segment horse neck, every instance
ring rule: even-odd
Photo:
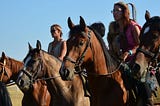
[[[23,62],[18,61],[10,58],[8,58],[6,64],[7,67],[12,71],[12,75],[13,79],[17,77],[16,76],[18,75],[18,73],[23,66]]]
[[[44,58],[43,59],[44,63],[46,67],[47,76],[50,77],[57,77],[53,79],[47,81],[48,86],[51,86],[49,87],[48,88],[52,95],[54,95],[55,99],[58,100],[55,98],[61,98],[62,101],[62,97],[64,101],[64,99],[69,102],[71,99],[72,98],[70,94],[71,92],[68,90],[70,89],[69,86],[73,84],[70,83],[70,81],[63,81],[60,76],[59,71],[59,70],[61,66],[61,62],[55,57],[49,55]],[[61,96],[62,95],[64,96]]]
[[[91,40],[91,47],[90,48],[92,49],[90,49],[92,53],[92,61],[89,62],[90,65],[89,66],[92,66],[87,70],[91,70],[95,72],[95,73],[102,74],[106,74],[107,70],[105,57],[102,47],[100,43],[96,37],[97,36],[93,36]],[[86,70],[88,68],[88,64],[86,65],[87,67]]]

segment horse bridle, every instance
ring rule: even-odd
[[[153,68],[151,69],[157,71],[158,70],[160,66],[160,62],[158,61],[158,57],[160,54],[160,46],[159,44],[158,51],[154,53],[150,51],[147,51],[141,48],[138,48],[136,54],[139,52],[143,53],[144,55],[151,58],[151,59],[148,64],[147,70],[151,68]],[[155,64],[153,67],[151,63],[154,62]]]
[[[6,74],[6,75],[9,79],[9,76],[6,70],[7,67],[5,67],[5,63],[1,63],[0,61],[0,65],[2,65],[2,71],[1,69],[0,73],[2,73],[0,80],[1,81],[2,81],[5,74]]]
[[[87,35],[88,39],[86,45],[86,46],[80,57],[76,60],[75,60],[68,56],[65,57],[64,60],[68,60],[69,61],[75,65],[75,70],[76,68],[75,73],[79,73],[83,71],[82,69],[81,71],[81,64],[82,64],[86,53],[89,46],[90,46],[91,38],[91,33],[90,35],[91,31],[92,30],[89,30]]]
[[[23,69],[22,69],[20,74],[19,75],[18,79],[16,80],[20,79],[23,74],[22,73],[26,74],[26,76],[28,76],[30,80],[30,84],[32,84],[37,81],[41,80],[45,80],[43,81],[54,79],[60,77],[60,75],[54,76],[55,77],[50,77],[46,78],[44,74],[44,77],[40,78],[39,79],[38,75],[41,71],[42,69],[43,71],[43,64],[41,63],[43,63],[41,59],[39,58],[35,60],[39,60],[40,61],[39,64],[41,65],[37,65],[40,67],[36,70],[38,71],[35,71],[32,75],[27,69],[25,65]],[[32,71],[31,69],[30,71]]]
[[[81,69],[81,65],[83,62],[85,55],[86,51],[87,53],[87,49],[90,45],[91,41],[91,33],[90,35],[91,31],[92,30],[89,30],[87,36],[88,38],[86,46],[80,57],[76,60],[75,60],[68,56],[65,57],[64,60],[67,60],[74,64],[75,65],[74,69],[75,67],[74,73],[77,73],[75,74],[83,72],[84,70]],[[122,64],[123,64],[123,60],[118,66],[119,67],[116,67],[115,71],[109,72],[111,73],[103,74],[103,76],[107,75],[105,76],[111,75],[119,70]],[[93,75],[97,76],[97,74],[91,73],[88,72],[87,74]]]

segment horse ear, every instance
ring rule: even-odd
[[[83,31],[84,29],[85,31],[86,25],[86,24],[82,16],[80,16],[80,25]]]
[[[6,59],[5,61],[6,56],[4,52],[2,52],[2,57],[1,57],[3,61],[3,64],[6,65]]]
[[[28,41],[28,46],[30,52],[32,49],[33,49],[29,42]]]
[[[70,29],[71,30],[74,26],[73,22],[72,22],[70,17],[68,17],[68,26]]]
[[[2,52],[2,56],[0,56],[4,59],[6,56],[4,52]]]
[[[39,50],[41,50],[41,44],[39,40],[37,40],[36,48]]]
[[[150,19],[150,15],[149,11],[146,10],[145,17],[146,21]]]

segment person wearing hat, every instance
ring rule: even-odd
[[[49,43],[48,48],[48,53],[56,57],[62,61],[63,61],[63,59],[66,54],[67,49],[66,42],[66,41],[62,39],[62,33],[63,35],[62,30],[62,29],[60,25],[56,24],[53,24],[50,28],[50,30],[52,38],[54,38],[52,42]]]

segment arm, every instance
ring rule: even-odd
[[[133,54],[137,53],[136,52],[136,50],[139,46],[140,40],[139,42],[140,29],[139,30],[138,26],[135,25],[133,28],[133,37],[135,41],[136,45],[135,46],[132,50]]]
[[[130,55],[135,54],[137,49],[139,46],[140,41],[139,40],[140,30],[138,26],[134,25],[132,32],[133,38],[135,42],[135,46],[130,50],[126,52],[123,54],[123,58],[124,60]]]
[[[66,55],[67,49],[66,41],[63,41],[61,47],[61,53],[60,51],[59,59],[63,61],[64,56]]]

